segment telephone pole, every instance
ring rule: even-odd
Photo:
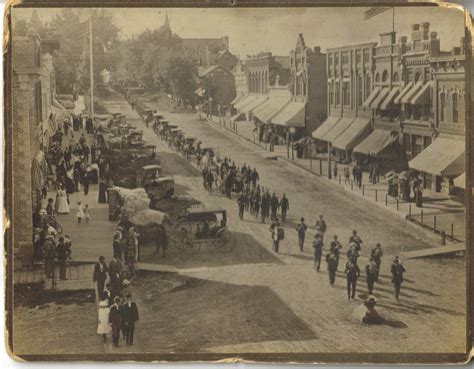
[[[94,84],[93,63],[93,44],[92,23],[92,12],[90,16],[89,27],[89,42],[90,64],[90,108],[91,118],[93,118],[94,112]]]

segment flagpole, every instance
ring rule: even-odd
[[[89,28],[89,41],[90,63],[90,100],[91,98],[90,106],[91,118],[93,117],[94,113],[94,91],[93,93],[94,86],[93,65],[93,45],[92,41],[93,37],[92,30],[92,13],[90,17]]]
[[[395,7],[392,7],[392,32],[395,32],[394,21],[395,23]]]

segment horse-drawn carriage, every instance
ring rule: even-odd
[[[235,242],[230,231],[227,226],[227,218],[225,209],[218,207],[205,207],[203,208],[191,208],[187,210],[186,214],[179,218],[169,236],[169,240],[174,244],[176,248],[188,251],[198,251],[202,245],[212,246],[220,252],[226,253],[234,250],[235,246]]]

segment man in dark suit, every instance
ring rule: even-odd
[[[99,258],[99,262],[95,264],[93,275],[93,281],[97,283],[98,294],[99,300],[103,294],[105,282],[107,277],[107,273],[108,271],[104,256],[100,256]]]
[[[128,345],[133,345],[134,332],[135,326],[139,319],[138,309],[136,303],[132,301],[132,297],[130,293],[127,293],[125,297],[126,299],[125,303],[122,306],[122,312],[123,330],[127,346]]]
[[[119,347],[120,330],[122,326],[122,308],[120,305],[120,299],[117,295],[114,300],[114,304],[110,308],[109,319],[109,323],[112,328],[112,342],[115,347]]]

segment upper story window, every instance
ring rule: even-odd
[[[359,50],[357,50],[355,55],[356,63],[360,63],[361,61],[361,51]]]
[[[388,71],[384,70],[382,74],[382,82],[386,82],[388,79]]]
[[[342,63],[342,65],[347,65],[348,63],[349,58],[347,53],[343,53],[341,57]]]
[[[369,54],[369,49],[364,49],[363,54],[363,59],[364,63],[367,63],[369,60],[370,52]]]
[[[418,71],[415,75],[414,81],[417,82],[419,81],[421,77],[421,73],[419,72]]]
[[[336,53],[334,56],[334,62],[335,66],[338,66],[339,62],[339,55]]]
[[[395,72],[393,76],[393,82],[399,82],[399,76],[398,72]]]
[[[346,105],[350,105],[350,91],[349,82],[344,82],[343,85],[343,104]]]
[[[445,119],[444,113],[445,109],[446,101],[446,97],[445,93],[441,93],[439,96],[439,118],[442,123]]]
[[[375,82],[380,82],[380,75],[378,72],[375,77]]]
[[[458,95],[457,93],[453,93],[452,96],[453,118],[453,122],[456,123],[459,121],[459,116],[458,99]]]

